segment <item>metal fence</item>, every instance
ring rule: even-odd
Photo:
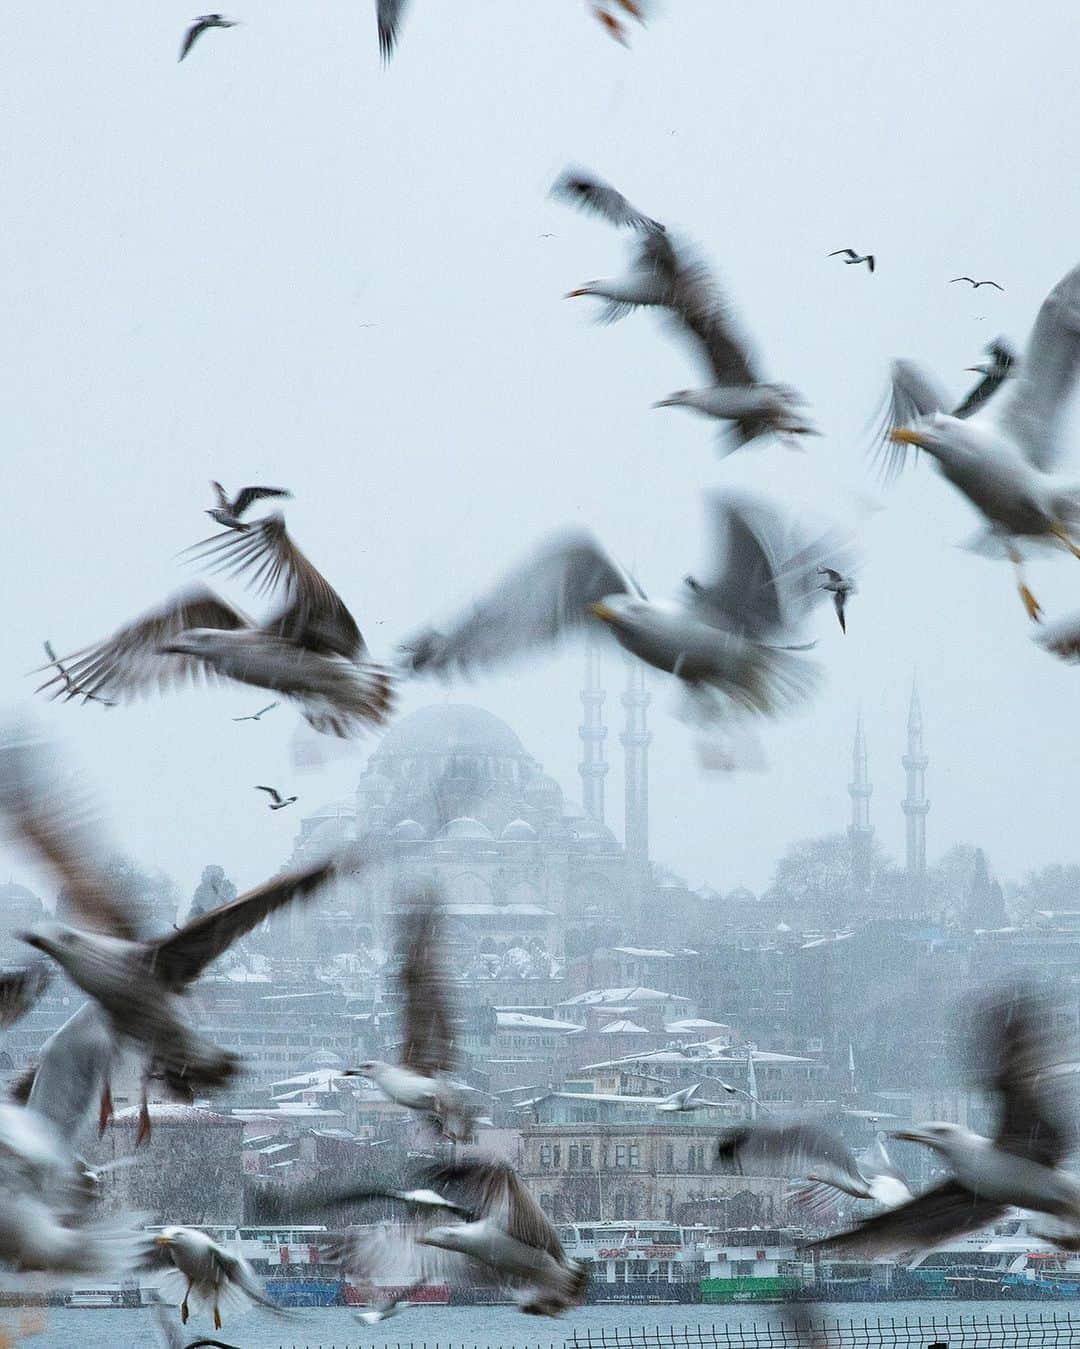
[[[974,1315],[907,1316],[841,1320],[822,1319],[809,1316],[738,1323],[625,1327],[583,1327],[560,1343],[532,1341],[502,1346],[506,1349],[1046,1349],[1080,1348],[1080,1311],[1076,1314]],[[476,1343],[386,1340],[380,1349],[478,1349]],[[281,1345],[279,1349],[355,1349],[346,1342],[323,1343],[316,1345]]]

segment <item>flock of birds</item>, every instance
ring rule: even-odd
[[[830,596],[843,634],[856,585],[853,528],[834,519],[815,527],[754,491],[723,485],[704,494],[712,542],[708,575],[687,575],[671,598],[655,600],[590,532],[573,528],[547,537],[448,621],[420,626],[388,663],[374,658],[346,602],[293,540],[281,510],[252,519],[256,503],[290,498],[286,488],[248,485],[231,497],[216,481],[210,515],[220,531],[187,549],[188,562],[247,585],[266,608],[254,619],[203,581],[186,586],[100,640],[61,659],[47,640],[41,692],[106,708],[201,679],[235,681],[274,697],[236,722],[256,722],[287,702],[319,733],[347,740],[391,720],[398,685],[413,678],[470,676],[590,631],[673,680],[707,766],[728,770],[761,765],[758,726],[808,698],[819,679],[807,626],[816,605]],[[58,965],[87,1000],[44,1044],[37,1062],[0,1103],[0,1257],[11,1270],[56,1278],[164,1269],[186,1324],[191,1303],[208,1305],[217,1328],[232,1303],[272,1304],[247,1263],[195,1229],[171,1226],[149,1241],[136,1222],[101,1216],[102,1177],[76,1151],[89,1120],[104,1130],[112,1114],[111,1080],[122,1062],[135,1061],[142,1082],[136,1147],[151,1133],[150,1087],[187,1103],[230,1082],[243,1065],[195,1026],[187,996],[209,964],[278,909],[310,899],[341,876],[381,862],[378,845],[357,845],[273,880],[161,937],[148,934],[109,880],[96,827],[57,769],[54,753],[19,725],[0,738],[0,820],[7,835],[54,875],[74,924],[46,922],[24,936],[36,957],[0,978],[0,1026],[12,1025],[39,999]],[[503,1161],[453,1154],[482,1117],[483,1097],[457,1078],[454,1017],[438,896],[424,890],[399,908],[397,969],[403,1012],[399,1061],[356,1065],[387,1097],[421,1117],[451,1156],[402,1178],[259,1192],[266,1221],[330,1215],[368,1203],[398,1216],[329,1235],[326,1250],[360,1281],[393,1280],[400,1294],[364,1315],[373,1322],[396,1312],[423,1281],[486,1282],[511,1291],[524,1312],[554,1316],[582,1301],[587,1280],[514,1169]],[[1000,1123],[993,1139],[947,1123],[925,1123],[898,1136],[936,1149],[951,1176],[915,1196],[880,1143],[859,1158],[816,1121],[752,1120],[718,1139],[717,1164],[801,1181],[799,1196],[818,1214],[825,1188],[880,1206],[877,1214],[815,1246],[875,1253],[927,1245],[990,1222],[1012,1204],[1042,1215],[1047,1235],[1069,1249],[1080,1248],[1080,1182],[1063,1168],[1074,1139],[1071,1112],[1061,1102],[1073,1068],[1057,1059],[1039,997],[1016,990],[981,1009],[983,1080],[1000,1098]],[[896,361],[875,453],[888,477],[921,449],[983,519],[975,549],[1010,561],[1038,642],[1057,657],[1080,662],[1080,614],[1047,623],[1022,571],[1026,549],[1048,546],[1080,557],[1080,489],[1057,474],[1063,454],[1062,420],[1080,366],[1080,266],[1043,300],[1022,358],[1002,338],[990,344],[975,385],[958,404],[916,363]],[[655,407],[685,407],[715,424],[725,455],[774,439],[792,450],[818,434],[801,391],[767,377],[717,281],[694,247],[591,172],[568,168],[551,192],[634,239],[629,268],[621,275],[576,286],[567,296],[593,298],[606,324],[645,308],[657,312],[701,365],[705,383],[661,397]],[[595,0],[592,13],[617,40],[648,12],[642,0]],[[406,0],[376,0],[378,39],[385,60],[395,51]],[[198,17],[183,37],[182,61],[205,33],[237,23],[215,12]],[[698,1083],[654,1102],[663,1115],[703,1106]],[[876,256],[847,247],[828,255],[875,272]],[[272,786],[257,785],[275,812],[298,800]],[[1003,289],[996,281],[963,275],[949,283]],[[176,1322],[163,1317],[162,1336],[178,1344]]]

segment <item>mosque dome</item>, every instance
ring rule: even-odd
[[[562,790],[556,780],[549,775],[542,774],[525,789],[524,795],[529,804],[540,810],[561,813],[563,804],[563,795]]]
[[[505,841],[535,841],[539,837],[536,829],[524,819],[516,818],[508,823],[501,833],[500,838]]]
[[[571,837],[581,842],[611,844],[613,845],[617,842],[611,830],[603,823],[585,816],[573,820],[570,829]]]
[[[352,840],[355,836],[354,815],[351,811],[348,815],[332,816],[325,818],[317,818],[304,837],[304,843],[318,847],[333,847]]]
[[[345,798],[327,803],[312,812],[304,814],[305,821],[318,821],[351,817],[355,814],[355,805],[351,798]]]
[[[425,840],[427,835],[423,825],[411,818],[406,818],[395,825],[390,832],[390,836],[394,841],[403,842],[417,842]]]
[[[44,912],[44,906],[40,898],[27,888],[9,880],[7,884],[0,885],[0,910],[6,923],[15,924],[40,917]]]
[[[401,719],[384,735],[371,759],[372,764],[382,766],[386,761],[417,756],[445,757],[471,753],[524,760],[529,758],[514,731],[502,720],[486,710],[467,704],[435,704],[418,710]]]
[[[458,841],[489,841],[493,839],[492,832],[482,823],[473,817],[463,816],[451,820],[440,833],[439,837],[444,839]]]

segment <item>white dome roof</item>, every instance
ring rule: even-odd
[[[424,828],[417,820],[410,818],[406,818],[395,825],[390,832],[393,839],[408,842],[425,840],[427,836]]]
[[[472,817],[462,816],[450,821],[440,833],[441,838],[457,840],[492,840],[493,836],[491,832],[484,824]]]
[[[524,819],[516,818],[508,823],[502,832],[501,839],[509,841],[532,841],[538,839],[538,834],[535,828]]]

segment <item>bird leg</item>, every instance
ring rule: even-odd
[[[1080,558],[1080,547],[1071,538],[1065,526],[1056,521],[1050,528],[1050,533],[1067,547],[1074,557]]]
[[[150,1139],[152,1131],[151,1120],[147,1098],[145,1083],[144,1083],[141,1096],[138,1127],[135,1142],[136,1149]]]
[[[192,1285],[191,1279],[189,1277],[187,1288],[180,1308],[182,1324],[186,1324],[189,1318],[189,1305],[188,1300]]]
[[[1025,579],[1023,569],[1023,560],[1019,552],[1011,546],[1007,554],[1015,569],[1019,593],[1029,618],[1036,623],[1041,621],[1042,608],[1027,585]]]
[[[216,1299],[213,1308],[213,1322],[215,1330],[220,1330],[222,1327],[222,1321]]]
[[[103,1134],[114,1113],[110,1084],[106,1082],[101,1093],[99,1113],[99,1136]]]

